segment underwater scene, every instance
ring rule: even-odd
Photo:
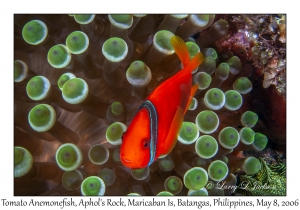
[[[90,196],[94,195],[115,196],[137,195],[148,196],[286,196],[286,14],[100,14],[14,14],[14,155],[14,196]]]

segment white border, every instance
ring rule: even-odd
[[[178,141],[185,145],[189,145],[194,143],[199,137],[200,136],[200,132],[195,123],[191,122],[184,121],[182,124],[182,125],[178,133]],[[195,126],[191,129],[195,129],[197,133],[195,133],[194,138],[191,140],[186,140],[180,136],[180,132],[183,126],[183,124],[187,124],[187,123],[193,126]]]
[[[133,23],[133,17],[131,16],[130,22],[129,24],[125,24],[121,23],[115,21],[111,15],[108,15],[109,20],[111,24],[119,28],[123,29],[127,29],[131,27]]]
[[[63,144],[58,148],[56,152],[55,157],[56,162],[61,169],[65,171],[70,171],[78,169],[81,164],[83,160],[83,155],[80,149],[74,144],[70,143],[67,143]],[[58,154],[60,150],[64,147],[68,147],[68,146],[72,147],[74,150],[77,156],[77,158],[74,164],[72,165],[74,166],[69,167],[65,167],[60,165],[57,160],[58,158]]]
[[[90,23],[94,20],[95,16],[95,14],[92,14],[90,18],[90,19],[87,20],[87,22],[84,22],[78,21],[75,17],[74,15],[74,19],[77,23],[85,25],[85,24],[89,24]]]
[[[122,143],[122,137],[123,133],[127,130],[127,126],[124,123],[120,122],[114,122],[116,123],[112,123],[107,129],[106,134],[106,138],[109,143],[113,145],[121,145]],[[107,133],[109,128],[113,126],[114,125],[120,125],[122,130],[123,130],[123,131],[118,139],[111,139],[109,138]]]
[[[21,63],[22,67],[23,66],[22,70],[22,74],[17,78],[13,81],[16,82],[21,82],[27,77],[28,73],[28,67],[26,63],[24,61],[20,60],[16,60],[13,62],[17,62],[16,61],[20,63]]]
[[[39,40],[38,40],[35,42],[31,43],[24,39],[24,41],[31,45],[38,45],[42,43],[46,38],[48,34],[48,29],[46,25],[43,21],[37,20],[35,20],[37,22],[45,29],[43,30],[44,34],[43,37]],[[33,21],[35,21],[33,20],[31,20]]]
[[[38,132],[44,132],[50,130],[52,128],[56,121],[56,113],[52,106],[51,106],[47,104],[39,104],[37,105],[31,109],[28,115],[28,121],[30,125],[32,128],[33,129]],[[42,126],[37,126],[31,123],[30,118],[30,116],[32,109],[39,105],[43,105],[47,107],[50,113],[50,119],[48,123],[46,125]]]
[[[65,45],[61,44],[58,44],[54,46],[49,49],[47,56],[48,63],[53,67],[58,69],[63,68],[65,68],[70,63],[71,59],[71,53],[67,47]],[[64,48],[66,51],[67,55],[67,59],[61,64],[55,65],[57,64],[52,64],[51,61],[50,63],[48,58],[50,50],[54,47],[57,47],[55,46],[60,46]]]
[[[75,77],[70,79],[65,83],[63,87],[69,82],[72,80],[76,80],[78,79],[83,82],[83,88],[82,93],[75,98],[69,98],[63,94],[63,89],[62,92],[62,96],[64,100],[68,103],[73,104],[78,104],[82,102],[88,97],[89,89],[88,85],[83,79]]]
[[[298,126],[299,112],[296,112],[300,106],[299,102],[296,98],[297,94],[300,74],[299,71],[294,71],[298,66],[299,57],[297,45],[292,43],[298,43],[299,38],[298,30],[298,13],[296,3],[276,0],[268,1],[254,0],[243,2],[236,0],[232,0],[228,2],[217,0],[213,2],[206,2],[193,0],[186,2],[176,0],[171,2],[158,0],[147,1],[145,6],[131,6],[134,5],[140,5],[140,1],[125,1],[119,0],[111,1],[107,1],[99,6],[90,6],[93,5],[100,5],[99,1],[86,1],[84,5],[77,0],[71,1],[62,1],[54,0],[46,6],[31,6],[34,5],[40,5],[40,1],[34,0],[23,1],[15,0],[1,5],[2,16],[5,17],[1,22],[6,29],[7,33],[1,35],[6,39],[2,46],[4,50],[0,51],[3,68],[7,69],[4,73],[3,87],[11,87],[8,89],[1,88],[1,94],[7,98],[8,102],[1,104],[3,120],[1,122],[1,127],[3,138],[8,140],[2,142],[0,149],[0,154],[8,158],[2,158],[0,163],[7,173],[2,173],[2,178],[0,183],[3,188],[0,194],[1,198],[7,199],[15,201],[24,200],[28,201],[33,197],[13,197],[13,181],[12,177],[13,171],[13,162],[12,158],[13,146],[13,89],[12,84],[13,73],[8,70],[13,68],[12,62],[13,58],[13,13],[50,13],[52,12],[70,14],[83,12],[88,13],[143,13],[147,14],[152,13],[199,13],[204,12],[211,13],[228,14],[233,13],[237,14],[244,13],[287,13],[287,36],[288,40],[287,47],[288,52],[287,57],[287,68],[289,69],[287,75],[288,84],[287,109],[287,159],[288,163],[287,178],[287,196],[281,197],[230,197],[230,201],[238,201],[242,199],[245,201],[255,201],[259,198],[267,201],[278,200],[278,202],[299,199],[298,193],[299,181],[297,176],[299,169],[293,166],[297,165],[299,148],[299,141],[295,141],[298,136]],[[43,197],[34,197],[36,201],[53,200],[59,200],[58,197]],[[178,199],[183,197],[161,197],[156,200],[164,200],[169,199],[174,202]],[[208,197],[203,199],[213,202],[219,197]],[[134,197],[140,201],[144,198],[148,200],[152,197]],[[21,207],[25,209],[40,209],[40,207]],[[77,197],[73,200],[79,202],[82,197]],[[199,197],[191,197],[190,200],[199,200]],[[83,205],[74,209],[86,209]],[[194,206],[184,208],[188,209],[198,209]],[[167,207],[155,207],[156,210],[163,209]],[[255,207],[255,209],[266,209],[266,207]],[[281,209],[273,206],[268,209]],[[120,207],[112,207],[109,209],[120,209]],[[221,209],[229,209],[229,207],[218,207]],[[116,197],[104,197],[116,200]],[[16,209],[13,207],[7,207],[4,209]],[[121,197],[123,199],[127,201],[128,197]],[[182,207],[176,207],[172,209],[182,209]]]
[[[35,97],[30,95],[29,93],[28,95],[28,91],[27,93],[28,97],[32,99],[33,100],[37,101],[42,100],[46,98],[50,92],[51,86],[50,82],[46,77],[42,76],[37,76],[33,77],[31,80],[30,79],[28,83],[30,83],[33,78],[40,77],[43,81],[44,85],[43,89],[44,89],[43,93],[40,95]],[[27,91],[27,87],[26,90]]]
[[[66,44],[65,45],[72,54],[81,54],[87,50],[89,46],[89,39],[88,37],[84,32],[80,31],[73,31],[73,32],[69,34],[66,40]],[[67,40],[71,34],[73,34],[75,32],[82,34],[84,36],[86,43],[84,47],[83,48],[83,49],[76,51],[69,50],[71,49],[69,48],[68,48],[67,44]]]

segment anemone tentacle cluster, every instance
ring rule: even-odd
[[[230,195],[231,191],[209,188],[207,183],[225,182],[235,186],[237,182],[236,173],[253,175],[259,172],[262,166],[258,158],[250,156],[246,157],[241,152],[249,150],[262,151],[268,144],[268,137],[261,132],[258,115],[247,104],[249,94],[253,88],[251,80],[246,76],[241,59],[233,54],[220,57],[214,43],[226,35],[229,28],[228,22],[213,15],[200,14],[180,15],[131,15],[125,14],[103,15],[15,15],[14,89],[14,169],[15,195],[189,195]],[[183,68],[169,40],[175,35],[181,37],[187,44],[191,60],[200,50],[205,56],[204,62],[197,68],[193,70],[193,84],[198,84],[198,88],[192,100],[178,134],[176,145],[170,153],[162,156],[146,168],[136,169],[128,169],[120,162],[120,146],[122,142],[122,135],[127,129],[138,107],[159,84]]]

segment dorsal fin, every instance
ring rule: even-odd
[[[183,113],[186,113],[191,102],[195,94],[198,89],[199,85],[198,84],[194,84],[191,89],[189,100],[186,109],[185,107],[185,112]]]
[[[190,71],[191,72],[196,68],[204,61],[205,57],[201,52],[198,52],[188,64],[185,68],[186,71]]]
[[[192,71],[196,68],[204,61],[205,57],[201,52],[198,52],[191,61],[189,57],[190,57],[188,49],[185,42],[179,37],[177,36],[173,36],[170,40],[170,42],[174,49],[176,53],[180,59],[184,67],[185,71]]]
[[[176,54],[177,54],[183,65],[185,68],[189,63],[190,61],[188,48],[187,47],[185,43],[181,38],[177,36],[173,36],[170,40],[170,42],[173,47]]]

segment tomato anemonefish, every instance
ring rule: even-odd
[[[173,76],[163,82],[151,93],[137,110],[136,113],[122,138],[122,143],[120,151],[120,157],[121,161],[126,167],[134,169],[147,167],[160,156],[167,154],[172,150],[176,143],[178,132],[181,126],[190,101],[194,95],[198,87],[197,85],[192,86],[192,74],[191,72],[203,62],[204,58],[203,54],[199,52],[191,61],[189,58],[189,54],[188,49],[184,41],[179,36],[173,36],[170,41],[176,53],[180,59],[184,67]]]

